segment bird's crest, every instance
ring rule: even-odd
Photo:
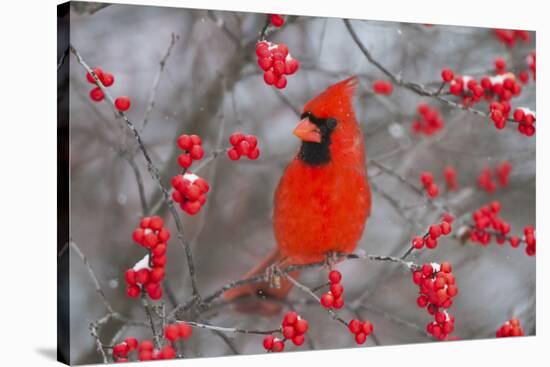
[[[308,102],[304,107],[304,112],[310,112],[319,118],[326,118],[330,117],[346,119],[353,112],[352,107],[352,98],[358,84],[358,78],[353,76],[330,86],[323,92]]]

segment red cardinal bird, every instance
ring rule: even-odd
[[[367,177],[364,140],[352,107],[352,99],[357,83],[357,77],[352,77],[331,86],[304,106],[303,113],[294,133],[302,142],[299,152],[287,167],[279,183],[274,196],[273,228],[278,246],[259,264],[246,274],[245,278],[262,273],[271,265],[276,264],[281,268],[291,264],[301,264],[322,261],[329,252],[350,253],[354,251],[362,235],[366,221],[371,209],[371,195]],[[223,295],[226,301],[255,294],[279,298],[285,298],[293,285],[284,277],[279,288],[271,288],[268,283],[260,283],[243,286],[229,290]],[[270,314],[279,311],[278,305],[254,302],[240,304],[239,310]]]

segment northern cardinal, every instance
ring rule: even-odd
[[[352,99],[357,83],[357,77],[351,77],[329,87],[305,105],[299,122],[293,133],[302,140],[300,149],[288,166],[280,180],[274,196],[273,225],[277,246],[266,258],[244,276],[249,277],[263,272],[274,263],[281,268],[293,264],[303,264],[322,261],[329,252],[352,253],[360,240],[371,209],[371,196],[366,169],[364,140],[352,107]],[[283,278],[279,288],[273,288],[267,283],[250,284],[229,290],[224,294],[224,300],[230,301],[243,296],[262,295],[269,297],[284,298],[292,287],[292,283]],[[278,312],[279,306],[262,302],[247,302],[239,305],[238,310],[270,314]],[[295,272],[291,276],[295,277],[299,274]]]

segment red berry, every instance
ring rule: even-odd
[[[439,190],[437,185],[432,183],[427,188],[427,190],[428,196],[432,198],[437,197]]]
[[[417,305],[422,308],[426,307],[428,303],[428,298],[426,296],[422,295],[417,298]]]
[[[152,216],[150,220],[149,228],[156,231],[160,230],[164,225],[163,219],[159,216]]]
[[[267,335],[263,340],[263,347],[267,350],[272,350],[274,343],[275,337],[271,335]]]
[[[185,169],[189,168],[192,164],[192,159],[190,155],[185,153],[183,153],[179,155],[177,159],[179,166]]]
[[[191,148],[190,153],[190,155],[193,160],[198,160],[202,159],[204,155],[204,151],[201,145],[195,145]]]
[[[138,348],[139,353],[140,352],[145,351],[151,351],[154,349],[154,345],[152,341],[148,340],[143,340],[140,344]]]
[[[333,283],[330,287],[330,291],[335,298],[340,298],[342,295],[344,291],[344,287],[339,283]]]
[[[126,338],[124,342],[128,345],[129,352],[130,351],[137,349],[138,345],[138,342],[136,338]]]
[[[433,183],[433,175],[429,172],[422,172],[420,178],[421,181],[424,186],[428,186]]]
[[[348,325],[348,327],[351,333],[356,334],[361,331],[362,325],[360,321],[356,319],[351,319]]]
[[[126,111],[130,108],[131,104],[129,97],[125,96],[121,96],[116,98],[114,104],[117,110],[121,111],[122,112]]]
[[[357,344],[361,344],[365,343],[367,337],[365,333],[361,332],[359,332],[359,333],[355,335],[355,340]]]
[[[178,326],[175,324],[170,324],[165,327],[164,331],[164,335],[169,341],[173,342],[177,340],[180,337],[179,330]]]
[[[163,346],[160,351],[161,359],[172,359],[176,358],[176,353],[175,349],[171,346],[169,345],[165,345],[167,346]]]
[[[295,332],[299,335],[302,335],[306,333],[308,329],[309,325],[307,321],[308,320],[303,319],[299,318],[294,325]]]
[[[292,339],[293,344],[297,346],[301,346],[304,343],[305,339],[304,335],[295,335]]]
[[[153,282],[160,282],[165,276],[165,271],[163,267],[162,267],[156,266],[158,267],[155,267],[151,270],[150,277]]]
[[[276,340],[273,342],[273,346],[271,350],[274,352],[282,352],[284,349],[284,342],[280,340]]]
[[[331,308],[333,307],[335,298],[334,297],[331,293],[327,293],[323,294],[320,300],[321,305],[326,308]]]
[[[189,339],[192,335],[193,330],[191,326],[185,322],[181,322],[177,324],[177,325],[180,337],[184,340]]]
[[[269,70],[264,73],[264,80],[266,84],[271,85],[275,84],[275,83],[277,80],[277,78],[273,71]]]
[[[121,357],[125,357],[124,358],[128,356],[129,349],[126,343],[119,343],[121,344],[116,344],[113,348],[113,356]]]
[[[444,221],[440,224],[440,229],[442,234],[445,235],[451,234],[450,233],[452,229],[451,224],[448,223],[450,222]]]
[[[287,80],[285,76],[281,74],[275,83],[275,87],[279,89],[281,89],[285,88],[287,84]]]
[[[94,87],[90,92],[90,97],[93,101],[98,102],[103,100],[104,98],[104,94],[100,87]]]
[[[332,284],[339,283],[341,283],[340,282],[342,278],[342,274],[337,270],[332,270],[329,274],[328,278],[329,280]]]
[[[127,294],[130,298],[134,298],[138,297],[140,293],[140,289],[138,286],[134,285],[130,285],[127,289]]]
[[[391,95],[393,88],[392,84],[390,82],[383,80],[376,80],[373,85],[373,89],[375,93],[386,95]]]
[[[299,61],[295,59],[291,59],[285,62],[285,74],[290,75],[294,74],[299,68]]]
[[[285,20],[284,20],[283,16],[282,16],[278,14],[271,14],[270,17],[271,24],[276,27],[280,27],[283,25],[284,25]]]
[[[295,333],[294,327],[290,326],[285,326],[283,329],[283,336],[287,339],[291,339],[294,337]]]
[[[497,58],[495,61],[495,66],[497,70],[497,71],[501,71],[505,70],[506,66],[506,64],[503,58]]]
[[[177,143],[180,149],[185,150],[190,150],[193,145],[192,141],[190,136],[186,134],[182,134],[184,135],[179,136],[177,140]]]
[[[109,73],[103,73],[100,78],[101,83],[106,87],[109,87],[114,84],[114,78],[113,74]]]
[[[339,297],[334,299],[334,302],[333,307],[336,309],[341,309],[344,305],[344,300],[342,296]]]
[[[92,69],[92,70],[101,81],[103,74],[102,68],[96,67]],[[95,84],[96,83],[94,78],[93,77],[89,72],[88,74],[87,72],[86,77],[89,83]]]
[[[423,237],[419,236],[416,236],[418,237],[413,238],[412,245],[415,249],[421,249],[424,245],[424,241]]]
[[[150,350],[146,350],[144,351],[139,353],[138,355],[138,359],[141,361],[146,361],[153,360],[153,352]]]
[[[283,320],[283,325],[294,325],[295,323],[298,319],[298,315],[296,312],[292,311],[285,313],[285,316]]]
[[[362,332],[364,332],[367,336],[371,334],[373,331],[373,326],[371,322],[367,320],[368,321],[364,321],[362,325]]]
[[[159,231],[158,236],[159,241],[163,242],[167,242],[170,238],[170,232],[167,228],[163,228]]]
[[[453,78],[454,80],[454,74],[452,70],[447,68],[445,68],[444,70],[443,68],[441,75],[444,82],[449,83]]]
[[[249,153],[248,154],[248,158],[252,160],[256,160],[259,157],[260,153],[259,149],[256,147],[252,149],[251,149]]]
[[[258,61],[258,65],[263,69],[261,70],[268,71],[273,65],[273,60],[269,56],[267,57],[259,58]]]
[[[238,150],[234,148],[232,148],[228,150],[227,154],[230,160],[236,161],[234,160],[239,160],[241,155],[240,154]]]
[[[431,238],[436,239],[441,235],[441,230],[439,225],[434,225],[431,225],[429,229],[429,234]]]

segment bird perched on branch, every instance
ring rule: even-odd
[[[248,277],[263,273],[272,265],[282,268],[292,264],[304,264],[322,261],[331,253],[353,253],[360,239],[371,210],[371,195],[367,176],[364,139],[353,110],[352,98],[358,82],[356,77],[351,77],[329,87],[323,92],[305,104],[301,118],[293,133],[302,141],[300,149],[288,166],[280,180],[274,196],[273,225],[277,246],[267,257],[244,276]],[[276,287],[267,282],[251,284],[228,290],[224,295],[226,302],[245,296],[260,295],[267,297],[284,298],[292,288],[292,284],[282,276]],[[238,305],[238,310],[268,314],[279,312],[279,305],[263,302],[245,302]],[[292,272],[291,276],[296,277],[299,272]]]

